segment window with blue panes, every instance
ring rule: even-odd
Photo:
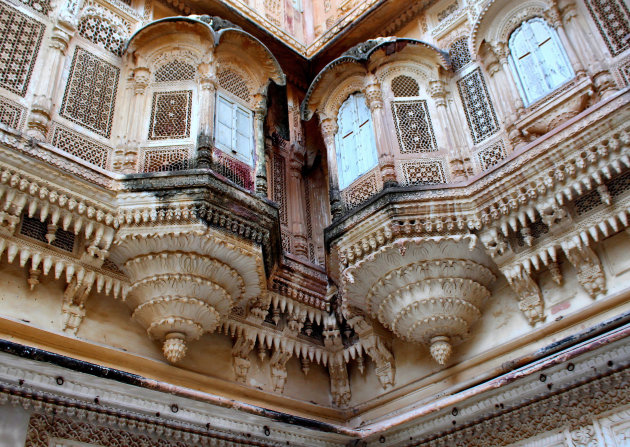
[[[346,189],[353,181],[379,164],[370,111],[367,105],[365,97],[362,93],[354,93],[340,107],[337,120],[338,128],[336,139],[337,164],[340,189]]]
[[[528,105],[545,96],[576,76],[575,75],[568,58],[555,30],[551,27],[541,18],[534,18],[525,22],[513,32],[509,39],[510,63],[520,92],[525,104]]]

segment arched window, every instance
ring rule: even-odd
[[[526,105],[530,104],[539,99],[574,77],[574,73],[564,49],[561,44],[555,31],[543,19],[535,18],[524,23],[511,34],[509,41],[510,63],[515,75],[519,89]]]
[[[339,109],[338,118],[338,130],[336,136],[337,163],[340,189],[344,189],[360,176],[367,172],[378,164],[378,159],[370,111],[366,103],[365,96],[361,93],[355,93],[348,98]]]

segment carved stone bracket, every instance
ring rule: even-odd
[[[255,344],[255,337],[249,336],[243,333],[236,338],[232,349],[233,365],[236,380],[242,383],[246,383],[247,376],[252,362],[248,358],[250,353],[253,349]]]
[[[595,298],[600,294],[606,293],[606,281],[601,262],[597,254],[590,247],[582,245],[564,245],[563,249],[568,259],[577,271],[577,277],[578,281],[591,297]]]
[[[339,407],[348,405],[351,398],[351,394],[346,364],[344,363],[343,359],[339,357],[336,357],[331,360],[329,365],[330,385],[334,405]]]
[[[274,392],[281,393],[284,391],[287,375],[286,364],[293,354],[289,351],[280,348],[275,350],[270,359],[271,377]]]
[[[531,325],[544,320],[544,303],[540,289],[534,280],[522,269],[518,268],[516,273],[512,274],[504,272],[509,284],[517,295],[519,302],[519,307]]]

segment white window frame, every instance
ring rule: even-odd
[[[215,146],[229,155],[238,160],[245,163],[249,166],[253,166],[254,138],[254,131],[253,112],[230,96],[218,91],[217,90],[215,108],[215,119],[214,123],[215,127],[214,137],[215,141]],[[219,124],[226,125],[219,122],[219,111],[220,101],[224,101],[231,104],[232,115],[231,116],[231,143],[229,146],[220,141],[218,135]],[[249,143],[248,151],[237,150],[237,134],[238,132],[236,120],[238,111],[247,115],[249,124],[250,134],[248,139]]]
[[[508,60],[516,82],[517,87],[525,105],[528,106],[545,97],[566,83],[575,78],[575,72],[569,59],[565,49],[561,42],[555,29],[548,24],[544,19],[535,17],[521,23],[512,33],[508,41],[508,45],[510,52]],[[540,85],[542,93],[534,96],[532,88],[534,86],[524,83],[524,72],[526,69],[513,53],[512,44],[517,33],[525,32],[525,28],[531,28],[533,22],[539,22],[545,25],[548,33],[548,39],[541,43],[528,41],[530,48],[530,56],[536,63],[536,70],[541,82]],[[561,58],[562,66],[570,72],[570,76],[563,80],[561,83],[552,85],[546,73],[547,68],[542,57],[542,53],[540,49],[541,44],[547,42],[549,39],[558,49],[557,57]]]

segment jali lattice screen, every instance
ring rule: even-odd
[[[64,117],[83,126],[88,129],[109,139],[114,113],[115,101],[119,76],[119,68],[81,48],[77,47],[75,51],[60,113]]]
[[[3,3],[0,6],[0,86],[21,96],[26,94],[45,28],[43,24],[21,13],[17,10]]]
[[[481,70],[478,68],[465,76],[457,82],[459,91],[465,110],[468,123],[474,143],[477,144],[498,132],[499,127],[494,108],[491,102],[485,82]]]

